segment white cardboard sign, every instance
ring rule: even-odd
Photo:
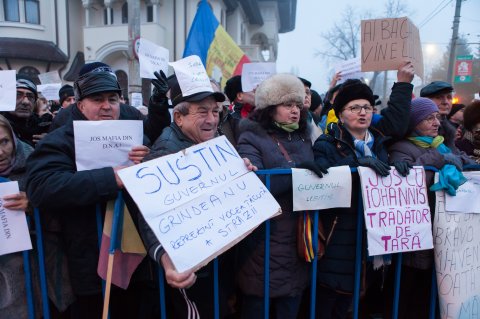
[[[19,193],[18,182],[10,182],[0,183],[0,256],[11,253],[32,249],[32,247],[25,212],[21,211],[9,210],[3,206],[4,202],[3,197],[7,195],[11,195]]]
[[[363,73],[361,71],[361,61],[360,57],[356,57],[358,58],[354,58],[340,62],[336,67],[336,72],[341,72],[341,79],[337,81],[337,84],[340,84],[344,82],[348,79],[358,79],[362,77],[363,77]]]
[[[74,131],[75,151],[77,171],[81,171],[106,167],[113,167],[121,165],[129,165],[133,164],[128,158],[128,152],[130,152],[133,146],[138,146],[143,144],[143,122],[134,120],[106,120],[104,121],[74,121]]]
[[[446,193],[446,202],[445,207],[447,212],[457,212],[462,213],[466,212],[473,213],[480,213],[480,172],[476,171],[474,172],[463,172],[463,175],[467,178],[467,182],[466,182],[459,187],[456,192],[456,196],[452,196]]]
[[[209,78],[207,74],[204,66],[198,56],[192,55],[177,61],[169,63],[174,68],[177,79],[183,96],[189,96],[196,93],[203,92],[213,92]]]
[[[57,83],[61,83],[62,81],[59,75],[58,71],[53,71],[44,73],[38,75],[38,77],[40,81],[43,85],[48,84]]]
[[[292,169],[293,207],[293,211],[310,210],[315,210],[339,207],[350,207],[351,203],[351,197],[352,185],[351,172],[349,166],[341,166],[337,167],[332,167],[328,169],[328,174],[324,174],[323,178],[319,178],[316,174],[309,170],[303,169]]]
[[[242,71],[241,79],[242,89],[243,92],[250,92],[257,88],[259,84],[276,73],[276,63],[272,62],[260,62],[258,63],[247,63],[243,64]]]
[[[154,72],[161,70],[166,74],[168,74],[169,50],[163,47],[159,46],[152,42],[144,38],[140,38],[139,43],[138,53],[140,68],[140,77],[143,78],[156,79]]]
[[[0,111],[14,111],[16,107],[16,75],[15,70],[7,70],[5,71],[0,71]]]
[[[191,269],[197,269],[232,246],[246,236],[264,221],[280,212],[280,206],[255,174],[247,170],[243,160],[224,136],[191,147],[177,153],[168,155],[118,171],[120,178],[138,206],[143,216],[169,255],[178,271],[182,272]]]
[[[49,84],[45,84],[39,85],[37,87],[38,92],[42,92],[40,93],[48,100],[58,100],[60,99],[59,95],[59,91],[62,85],[61,83],[53,83]]]
[[[378,176],[371,168],[358,166],[361,184],[368,244],[368,251],[370,256],[429,249],[433,248],[431,224],[431,215],[428,200],[424,167],[418,166],[413,167],[407,177],[402,177],[393,166],[389,175],[385,177]]]
[[[477,250],[480,246],[480,214],[470,213],[471,210],[466,210],[461,214],[445,212],[445,191],[436,191],[436,210],[433,229],[435,265],[437,280],[439,301],[440,317],[445,319],[452,318],[475,318],[478,314],[478,307],[480,300],[479,279],[480,255]]]

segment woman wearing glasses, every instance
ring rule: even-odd
[[[446,181],[456,181],[460,184],[465,180],[461,172],[465,164],[474,164],[473,160],[469,159],[467,155],[461,152],[454,147],[447,147],[444,143],[444,138],[438,134],[442,119],[437,106],[430,98],[417,98],[412,100],[412,108],[410,116],[409,131],[407,138],[392,145],[389,149],[391,159],[405,161],[412,165],[433,166],[439,170],[440,178],[446,183],[438,183],[430,188],[434,181],[434,173],[426,170],[426,181],[430,190],[436,190],[444,187],[449,195],[454,195],[457,184]],[[434,262],[433,249],[403,253],[402,280],[400,295],[399,318],[428,318],[432,268]],[[430,212],[435,212],[434,192],[428,192]]]
[[[386,145],[392,136],[398,138],[404,136],[409,117],[411,97],[413,86],[411,82],[414,75],[414,70],[412,64],[407,62],[397,71],[397,82],[393,86],[387,108],[382,112],[382,118],[372,126],[373,106],[375,102],[372,90],[365,84],[358,80],[348,80],[341,86],[335,99],[333,107],[339,122],[329,124],[328,133],[319,137],[313,146],[315,162],[323,167],[327,167],[347,165],[351,167],[365,166],[371,168],[379,175],[384,176],[388,175],[390,169]],[[354,284],[355,244],[358,207],[358,194],[359,182],[358,175],[353,174],[351,208],[332,209],[321,212],[322,222],[326,233],[331,233],[331,238],[324,255],[318,264],[317,291],[317,318],[346,318],[351,303]],[[408,165],[402,161],[393,164],[401,174],[407,174],[409,169]]]

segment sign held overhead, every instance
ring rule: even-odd
[[[411,61],[415,67],[415,72],[419,77],[423,78],[424,69],[423,64],[423,57],[418,28],[406,17],[394,18],[361,20],[361,72],[374,71],[396,70],[406,61]]]

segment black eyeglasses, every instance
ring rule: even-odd
[[[25,93],[26,92],[17,91],[17,93],[16,97],[17,101],[23,100],[25,96],[31,103],[35,102],[35,96],[34,94],[29,92]]]
[[[359,114],[363,108],[367,114],[373,112],[373,107],[370,105],[354,105],[346,108],[347,109],[351,112],[355,114]]]

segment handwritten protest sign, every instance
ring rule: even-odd
[[[62,81],[59,75],[58,71],[53,71],[44,73],[38,75],[38,77],[40,81],[43,85],[48,84],[57,83],[61,83]]]
[[[293,211],[324,209],[338,207],[350,207],[351,201],[351,191],[352,185],[351,172],[349,166],[341,166],[339,167],[332,167],[328,169],[328,173],[321,178],[311,171],[303,169],[292,169],[293,203]]]
[[[74,131],[75,151],[77,170],[80,171],[108,167],[113,167],[121,165],[129,165],[133,164],[128,158],[128,152],[135,146],[143,145],[143,122],[132,120],[106,120],[104,121],[74,121]]]
[[[37,86],[37,90],[48,100],[59,100],[59,91],[62,85],[61,83],[53,83],[49,84],[45,84],[39,85]]]
[[[431,215],[428,202],[424,167],[414,167],[406,177],[402,177],[392,166],[389,176],[384,177],[378,176],[372,169],[364,167],[358,167],[361,183],[368,243],[368,251],[370,256],[401,252],[430,249],[432,248]]]
[[[3,197],[7,195],[11,195],[19,193],[18,182],[10,182],[0,183],[0,255],[3,255],[15,252],[32,249],[32,246],[28,229],[25,212],[11,210],[4,207],[4,202]]]
[[[341,74],[341,79],[337,81],[337,84],[340,84],[344,82],[348,79],[358,79],[362,77],[363,77],[363,73],[361,71],[361,59],[359,58],[351,58],[353,59],[346,60],[339,63],[336,67],[336,72],[340,72]]]
[[[15,110],[16,104],[16,77],[15,70],[9,70],[5,71],[0,71],[0,111],[11,111]]]
[[[140,68],[140,77],[143,78],[156,79],[154,72],[161,70],[166,74],[168,74],[169,50],[158,45],[144,38],[140,38],[139,41],[138,53]]]
[[[406,17],[400,18],[392,18],[365,20],[361,20],[361,69],[363,72],[372,71],[396,70],[407,60],[412,61],[417,75],[423,78],[424,69],[423,64],[423,57],[418,28]]]
[[[177,79],[183,96],[189,96],[196,93],[203,92],[213,92],[210,82],[209,78],[203,65],[199,57],[195,55],[192,55],[177,61],[169,63],[174,68]]]
[[[259,84],[268,78],[276,73],[276,63],[272,62],[263,62],[261,63],[247,63],[243,64],[241,79],[242,91],[245,92],[250,92],[254,90]]]
[[[456,196],[452,196],[446,193],[446,202],[445,206],[447,212],[457,212],[462,213],[466,212],[473,213],[480,213],[480,172],[463,172],[463,175],[467,178],[467,182],[466,182],[459,187],[456,192]]]
[[[136,203],[145,219],[171,258],[178,272],[192,269],[197,269],[238,242],[263,222],[279,212],[280,206],[254,173],[248,172],[242,159],[225,137],[222,136],[191,147],[179,152],[121,170],[119,176]]]
[[[437,279],[440,314],[440,318],[475,318],[479,316],[480,293],[480,256],[479,252],[480,242],[480,214],[470,213],[468,209],[461,214],[445,212],[445,191],[437,191],[436,196],[436,211],[434,219],[433,237],[435,256],[435,266]]]

